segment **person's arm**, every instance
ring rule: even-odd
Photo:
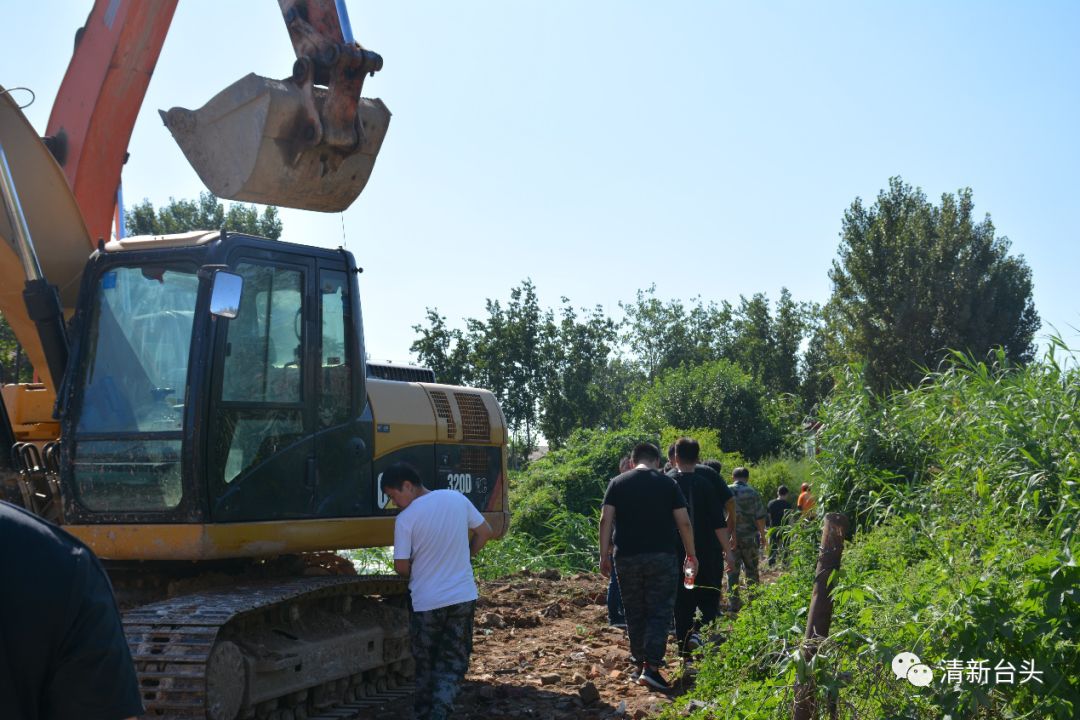
[[[725,505],[727,521],[727,530],[729,537],[729,549],[733,551],[737,548],[736,533],[736,504],[733,496],[728,498]]]
[[[689,515],[685,507],[673,509],[673,514],[683,545],[686,557],[686,564],[692,567],[696,575],[698,568],[693,533]]]
[[[410,577],[412,552],[411,537],[411,523],[405,515],[400,514],[395,518],[394,531],[394,569],[397,574],[403,577]]]
[[[615,513],[615,506],[604,504],[602,508],[601,516],[599,526],[600,568],[601,574],[605,577],[611,576],[612,566],[611,556]]]
[[[68,612],[56,621],[67,626],[50,658],[52,674],[41,693],[50,710],[49,717],[68,718],[94,717],[98,718],[139,717],[144,711],[137,675],[123,630],[121,618],[116,606],[112,589],[103,568],[88,549],[79,548],[74,550],[76,562],[63,570],[70,573],[65,591],[71,590]],[[54,572],[54,568],[45,568],[43,573]]]
[[[765,518],[757,518],[756,521],[756,525],[758,529],[759,539],[759,546],[764,547],[766,543],[766,535]]]
[[[473,534],[470,541],[470,557],[475,557],[482,549],[486,543],[490,540],[494,533],[493,529],[485,519],[479,526],[472,528]]]

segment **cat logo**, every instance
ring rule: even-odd
[[[375,485],[375,499],[377,508],[383,510],[387,509],[391,502],[389,497],[383,492],[381,484],[383,474],[379,472]]]

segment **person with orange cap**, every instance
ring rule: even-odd
[[[804,516],[808,514],[817,502],[810,492],[810,484],[804,482],[801,486],[801,492],[797,500],[797,508],[801,511]]]

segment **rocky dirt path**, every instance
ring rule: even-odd
[[[456,720],[538,719],[543,720],[617,718],[638,719],[648,717],[670,702],[669,697],[633,683],[625,631],[607,626],[606,595],[607,580],[598,575],[585,574],[562,577],[554,570],[536,574],[524,573],[496,581],[481,583],[476,620],[474,648],[470,669],[457,704]],[[405,720],[409,716],[406,702],[383,707],[369,716],[380,720]],[[673,643],[668,652],[669,663],[676,656]]]

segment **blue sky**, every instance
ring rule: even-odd
[[[743,3],[697,2],[348,2],[356,39],[384,55],[385,69],[366,83],[365,95],[382,97],[394,114],[380,158],[362,198],[341,216],[282,211],[286,240],[335,247],[345,243],[366,270],[360,278],[369,353],[403,361],[426,306],[436,306],[454,323],[483,313],[484,298],[502,298],[525,277],[532,277],[545,304],[602,305],[611,312],[654,282],[660,297],[733,301],[760,291],[775,299],[786,285],[797,300],[826,301],[831,289],[826,273],[837,251],[842,213],[857,195],[870,202],[894,174],[923,189],[931,199],[970,185],[980,217],[986,212],[1033,269],[1037,310],[1076,348],[1080,342],[1080,303],[1073,289],[1080,256],[1073,220],[1080,197],[1080,82],[1080,4],[1067,2]],[[157,117],[157,108],[196,107],[251,70],[274,78],[289,75],[294,54],[273,0],[181,0],[131,141],[124,181],[127,202],[195,197],[203,188]],[[0,28],[0,85],[33,87],[39,99],[26,113],[42,131],[70,54],[73,33],[89,12],[90,2],[42,0],[10,10]]]

